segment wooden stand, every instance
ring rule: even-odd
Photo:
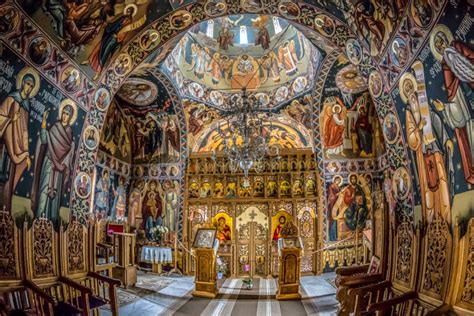
[[[300,267],[302,252],[302,248],[293,247],[289,248],[281,247],[279,242],[279,253],[280,265],[278,283],[278,288],[276,298],[278,300],[288,300],[301,299],[301,294],[299,293],[300,271]]]
[[[123,286],[126,287],[133,285],[137,282],[137,269],[134,263],[135,253],[135,234],[125,233],[114,233],[113,238],[113,242],[115,253],[115,257],[117,261],[117,266],[113,268],[112,274],[114,278],[121,280]]]
[[[195,289],[192,293],[193,296],[198,297],[211,298],[215,298],[217,294],[217,286],[216,263],[216,253],[215,249],[209,248],[194,248],[195,260]]]

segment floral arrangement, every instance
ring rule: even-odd
[[[165,234],[169,232],[169,230],[167,227],[158,225],[156,226],[151,228],[149,231],[150,236],[152,236],[152,239],[157,242],[161,242],[164,235]]]

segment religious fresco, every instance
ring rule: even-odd
[[[69,197],[71,189],[79,190],[86,198],[90,193],[90,178],[88,174],[78,175],[74,180],[72,172],[76,157],[76,150],[80,142],[82,126],[86,112],[72,100],[68,98],[50,82],[44,78],[43,74],[32,68],[20,57],[2,43],[0,43],[1,88],[0,93],[0,185],[2,193],[0,202],[16,218],[29,218],[45,216],[56,224],[69,221]]]
[[[453,223],[456,217],[464,223],[474,215],[472,207],[472,191],[474,185],[473,168],[473,143],[474,131],[472,127],[474,113],[472,92],[474,73],[473,67],[474,55],[471,44],[466,40],[473,37],[472,20],[472,6],[460,3],[455,5],[447,4],[444,14],[433,28],[430,36],[422,48],[420,54],[408,68],[392,91],[392,97],[396,100],[400,126],[396,120],[387,119],[385,137],[390,138],[390,130],[398,130],[407,139],[408,153],[413,164],[407,166],[412,170],[413,180],[407,176],[407,170],[398,170],[391,176],[393,196],[398,200],[403,199],[406,187],[415,188],[415,205],[421,205],[422,216],[430,223],[435,217],[440,217],[448,223]]]
[[[271,120],[263,124],[268,128],[270,136],[268,144],[271,148],[273,146],[284,149],[312,148],[312,140],[309,133],[302,125],[295,127],[296,123],[292,126],[288,125],[287,121],[285,120],[286,116],[276,116],[274,120]],[[216,130],[217,125],[213,124],[209,129],[195,144],[192,150],[194,152],[205,152],[222,151],[224,147],[224,140]],[[224,132],[227,130],[227,126],[225,122],[222,122],[221,128]],[[239,137],[236,142],[238,143],[242,141]]]
[[[119,107],[116,101],[113,101],[109,107],[101,137],[99,147],[101,150],[126,162],[131,162],[132,157],[130,133],[129,130],[131,122],[129,118],[125,116]]]
[[[122,221],[127,219],[128,215],[128,202],[130,194],[129,179],[127,175],[116,169],[119,166],[107,166],[100,164],[96,164],[96,179],[94,187],[94,206],[93,211],[97,214],[115,221]]]
[[[160,16],[172,10],[172,5],[166,1],[134,0],[129,1],[119,0],[111,0],[103,1],[95,0],[86,2],[70,1],[45,1],[44,3],[32,0],[16,0],[19,6],[53,39],[55,43],[80,65],[82,69],[89,77],[97,79],[101,72],[117,52],[141,30]]]
[[[251,15],[247,14],[224,17],[203,22],[195,26],[181,38],[178,44],[161,65],[161,70],[172,80],[181,96],[221,109],[226,109],[240,98],[241,90],[245,88],[258,99],[260,108],[274,108],[306,92],[311,89],[314,75],[319,67],[321,59],[321,52],[311,44],[302,33],[283,19],[262,15]]]
[[[348,23],[359,36],[359,38],[364,38],[365,44],[368,48],[371,56],[379,56],[388,44],[390,38],[394,31],[398,26],[409,1],[404,0],[400,1],[366,0],[357,0],[347,5],[347,9],[344,13]],[[416,13],[420,16],[425,16],[430,8],[429,1],[413,1],[420,4],[415,5]]]
[[[273,114],[276,124],[272,129],[272,138],[270,143],[281,148],[303,148],[312,146],[312,114],[313,100],[311,94],[306,94],[284,105],[277,111]],[[188,143],[191,151],[205,151],[212,150],[216,146],[220,146],[221,140],[211,135],[217,123],[222,122],[223,112],[208,105],[187,99],[183,99],[183,106],[188,128]],[[298,132],[291,127],[282,125],[298,126],[301,130]],[[201,142],[209,140],[209,143],[205,145]],[[214,146],[211,142],[216,142]]]
[[[353,174],[348,175],[345,179],[340,175],[334,175],[330,182],[326,182],[327,206],[327,230],[327,241],[331,242],[343,240],[348,237],[356,230],[360,231],[366,227],[367,220],[370,219],[372,204],[372,174]]]
[[[160,81],[150,75],[145,77],[130,77],[123,85],[109,109],[100,145],[101,149],[125,161],[136,164],[147,163],[175,162],[179,160],[180,144],[180,133],[179,126],[172,102],[168,95],[167,91]]]
[[[368,158],[375,158],[384,153],[385,149],[382,131],[372,99],[367,89],[365,82],[360,76],[354,66],[352,66],[344,56],[340,55],[338,60],[329,73],[324,86],[324,94],[321,106],[320,125],[323,151],[325,160]]]

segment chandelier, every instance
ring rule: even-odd
[[[246,178],[249,172],[253,167],[258,172],[264,171],[264,159],[266,155],[273,155],[278,154],[278,148],[269,146],[270,134],[272,127],[270,118],[272,113],[260,110],[260,103],[255,96],[248,96],[244,88],[240,98],[234,99],[234,104],[227,110],[222,113],[226,120],[217,126],[217,132],[223,140],[223,151],[229,162],[229,168],[232,173],[236,173],[240,167]],[[213,152],[213,157],[215,160],[215,152]],[[266,127],[265,122],[270,122]]]

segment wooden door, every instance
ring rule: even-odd
[[[237,218],[236,233],[237,231],[237,247],[236,256],[237,276],[259,276],[263,277],[267,275],[268,271],[268,232],[268,219],[265,212],[255,207],[250,207]]]

